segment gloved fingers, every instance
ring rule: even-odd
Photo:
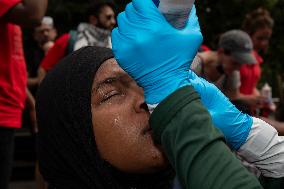
[[[195,71],[189,70],[188,74],[188,78],[193,80],[198,78],[198,76],[193,72]]]
[[[189,16],[187,24],[185,28],[187,30],[201,31],[200,28],[198,17],[196,13],[196,8],[194,4],[193,6]]]
[[[117,19],[119,34],[124,35],[130,35],[130,34],[135,32],[132,32],[136,30],[133,30],[137,27],[140,27],[141,24],[138,23],[137,19],[132,21],[129,19],[129,16],[127,16],[127,12],[125,11],[123,12],[122,12],[118,15]],[[133,16],[131,17],[133,20]],[[134,15],[136,14],[132,14]]]
[[[120,57],[117,56],[119,55],[123,55],[125,56],[123,52],[121,52],[128,48],[124,46],[128,44],[121,42],[124,40],[121,38],[125,37],[122,33],[121,35],[119,28],[117,28],[117,27],[112,30],[112,35],[111,33],[112,37],[111,36],[112,44],[112,50],[114,53],[115,57],[118,62],[120,62]],[[127,37],[129,37],[128,35]]]
[[[195,5],[193,5],[189,18],[187,24],[185,28],[179,31],[181,34],[185,34],[188,38],[191,41],[187,43],[190,44],[190,48],[193,49],[190,51],[192,57],[196,55],[199,47],[202,44],[203,38],[200,28],[198,18],[196,14],[196,10]]]
[[[118,27],[115,29],[119,30],[120,34],[124,35],[126,31],[127,33],[129,26],[128,26],[129,24],[126,18],[125,12],[122,12],[118,15],[117,20]],[[113,34],[113,33],[118,34],[117,32],[119,31],[113,32],[112,30],[112,36]],[[114,37],[112,37],[112,39],[116,37],[118,35],[114,35]]]
[[[213,94],[211,94],[211,90],[212,84],[207,81],[204,79],[198,76],[192,71],[190,69],[188,76],[188,78],[191,84],[194,88],[199,94],[201,97],[202,101],[207,108],[210,106],[211,102],[210,103]]]
[[[132,30],[138,27],[140,28],[145,27],[145,28],[149,27],[148,25],[151,21],[150,17],[149,16],[151,15],[147,15],[147,16],[140,13],[134,8],[133,3],[129,3],[126,7],[125,12],[124,10],[125,21],[127,24],[125,28],[128,30]]]
[[[130,65],[127,65],[124,63],[128,61],[122,61],[125,60],[131,59],[131,53],[129,52],[133,51],[132,46],[127,43],[127,41],[134,41],[136,38],[135,34],[131,33],[126,33],[126,35],[122,34],[119,28],[114,28],[112,31],[111,37],[112,43],[112,51],[114,52],[115,58],[119,64],[123,69],[128,68],[126,67]]]
[[[138,32],[141,33],[143,29],[144,30],[150,31],[148,30],[156,27],[157,28],[161,28],[158,26],[163,26],[164,30],[166,25],[170,26],[169,25],[165,19],[160,13],[155,6],[152,10],[149,7],[145,14],[142,14],[140,10],[136,9],[134,6],[134,1],[133,3],[129,3],[126,7],[125,11],[119,14],[118,18],[117,18],[119,30],[124,33],[128,30],[130,32],[137,32],[137,30],[139,30]],[[154,27],[151,26],[156,26]]]
[[[132,3],[134,8],[140,16],[145,19],[145,18],[149,18],[149,19],[157,22],[166,21],[162,14],[160,12],[155,4],[152,0],[133,0]]]
[[[120,54],[116,52],[120,49],[119,48],[118,44],[121,44],[119,43],[120,37],[119,31],[118,27],[117,27],[113,29],[111,35],[112,35],[111,39],[112,43],[112,51],[113,51],[115,56],[118,54]],[[119,57],[115,57],[116,59]]]
[[[188,78],[190,82],[195,89],[196,90],[200,93],[200,91],[203,91],[204,89],[203,90],[204,86],[202,84],[201,78],[198,77],[194,72],[190,70],[188,76]]]

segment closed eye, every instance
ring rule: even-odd
[[[115,91],[110,91],[112,92],[108,92],[107,94],[104,94],[100,103],[103,103],[108,101],[112,98],[120,94],[119,92]]]

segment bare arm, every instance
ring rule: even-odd
[[[47,8],[48,0],[23,0],[22,2],[13,7],[10,11],[5,14],[5,19],[9,22],[11,22],[24,27],[34,27],[40,24],[43,16],[44,16]]]
[[[46,74],[46,71],[40,66],[37,72],[37,77],[32,78],[28,78],[28,88],[30,88],[38,86],[44,78]]]
[[[35,100],[33,96],[28,89],[27,87],[26,90],[27,97],[26,101],[26,105],[29,110],[30,115],[32,124],[32,128],[33,132],[37,133],[37,129],[38,131],[37,126],[36,117],[35,104]]]
[[[28,88],[32,88],[38,86],[39,84],[39,78],[37,77],[33,77],[35,78],[28,78],[28,80],[27,84]]]
[[[260,96],[260,94],[257,89],[255,89],[252,95],[245,95],[241,93],[240,94],[239,88],[238,88],[227,91],[225,92],[226,96],[231,100],[239,100],[243,101],[246,104],[251,107],[257,108],[261,108],[263,105],[266,99],[265,97]]]
[[[37,76],[38,82],[38,86],[40,84],[45,77],[46,75],[46,71],[40,66],[38,70],[38,78]]]

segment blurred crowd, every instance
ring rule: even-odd
[[[48,0],[0,0],[0,7],[0,189],[8,189],[12,169],[14,149],[14,137],[16,130],[22,127],[22,121],[31,126],[33,134],[38,135],[38,125],[36,111],[36,96],[40,85],[47,74],[61,61],[67,56],[84,47],[90,46],[112,48],[111,33],[112,29],[117,26],[117,12],[115,4],[109,1],[105,2],[94,1],[86,8],[86,20],[78,25],[77,29],[71,29],[66,33],[59,35],[55,26],[56,20],[46,14]],[[263,8],[258,8],[247,13],[241,27],[226,31],[220,37],[216,49],[212,49],[203,43],[197,53],[190,68],[199,76],[216,85],[240,111],[264,120],[275,128],[280,136],[284,135],[284,123],[279,120],[283,115],[274,118],[277,111],[277,101],[273,101],[271,87],[268,83],[259,87],[259,82],[262,76],[261,65],[268,63],[263,61],[273,32],[274,21],[269,12]],[[36,171],[37,188],[41,189],[48,188],[40,173],[37,160],[36,165]],[[28,48],[23,44],[21,28],[32,28]],[[247,168],[257,177],[261,177],[261,171],[241,157],[239,157]],[[69,63],[76,62],[76,58],[85,59],[81,57],[75,57]],[[49,96],[50,100],[55,97]]]

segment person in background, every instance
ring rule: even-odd
[[[39,82],[43,79],[46,73],[47,72],[64,57],[75,50],[88,45],[95,46],[99,46],[104,47],[111,48],[111,44],[110,35],[111,31],[116,24],[115,15],[115,4],[111,2],[98,1],[91,3],[87,10],[87,17],[88,23],[80,23],[76,31],[72,30],[68,33],[64,34],[56,40],[54,45],[47,54],[40,64],[38,71],[38,78]]]
[[[40,25],[42,19],[46,11],[48,0],[1,0],[0,3],[0,79],[0,189],[7,189],[9,183],[12,167],[14,144],[14,135],[15,129],[21,127],[21,118],[25,103],[27,88],[26,90],[27,81],[26,66],[22,44],[22,36],[21,27],[34,27]]]
[[[211,50],[198,53],[193,62],[191,68],[196,74],[213,83],[231,100],[236,100],[235,91],[239,88],[240,84],[239,79],[239,73],[238,71],[243,64],[247,64],[252,65],[257,62],[253,54],[253,45],[251,40],[249,36],[244,31],[240,30],[230,30],[221,35],[219,41],[218,48],[215,52]]]
[[[46,16],[42,18],[41,25],[33,29],[33,39],[34,43],[32,47],[26,47],[25,50],[25,54],[28,70],[28,86],[30,90],[31,90],[33,95],[35,95],[37,86],[38,86],[37,71],[40,64],[40,63],[46,54],[48,50],[52,47],[57,36],[57,32],[54,26],[54,22],[52,17],[48,16]]]
[[[247,14],[242,26],[243,30],[247,32],[251,38],[253,43],[254,49],[254,55],[257,61],[257,64],[251,65],[242,65],[240,69],[240,73],[241,85],[238,92],[242,99],[246,98],[251,101],[257,101],[261,95],[257,87],[258,82],[261,77],[261,64],[263,63],[263,59],[262,55],[266,53],[268,48],[270,39],[272,35],[273,30],[274,22],[268,11],[262,8],[259,8]],[[252,109],[256,109],[253,106]]]
[[[52,47],[57,36],[57,31],[54,26],[54,22],[52,17],[48,16],[44,16],[41,21],[40,25],[32,29],[32,35],[33,39],[31,44],[29,40],[28,43],[24,47],[28,73],[28,79],[27,84],[29,91],[27,93],[31,100],[28,102],[26,104],[23,115],[23,126],[28,125],[32,125],[33,127],[32,131],[35,135],[37,132],[37,127],[35,111],[35,102],[34,98],[36,94],[39,83],[37,77],[37,71],[40,63],[46,54],[48,50]],[[36,160],[35,173],[36,181],[38,189],[42,189],[45,188],[44,183],[40,174],[38,170],[38,163]]]
[[[34,40],[36,41],[38,45],[41,49],[45,50],[45,45],[49,43],[49,42],[53,42],[56,38],[57,36],[57,32],[54,26],[54,22],[52,17],[48,16],[45,16],[42,20],[42,21],[41,25],[35,28],[33,36],[34,36]],[[48,51],[44,51],[45,54]]]
[[[74,45],[74,50],[77,50],[83,47],[88,46],[95,46],[111,48],[111,37],[110,39],[111,30],[115,27],[116,23],[115,16],[115,7],[113,3],[106,2],[102,3],[95,3],[91,4],[87,11],[88,19],[88,23],[80,23],[77,29],[77,38]]]

